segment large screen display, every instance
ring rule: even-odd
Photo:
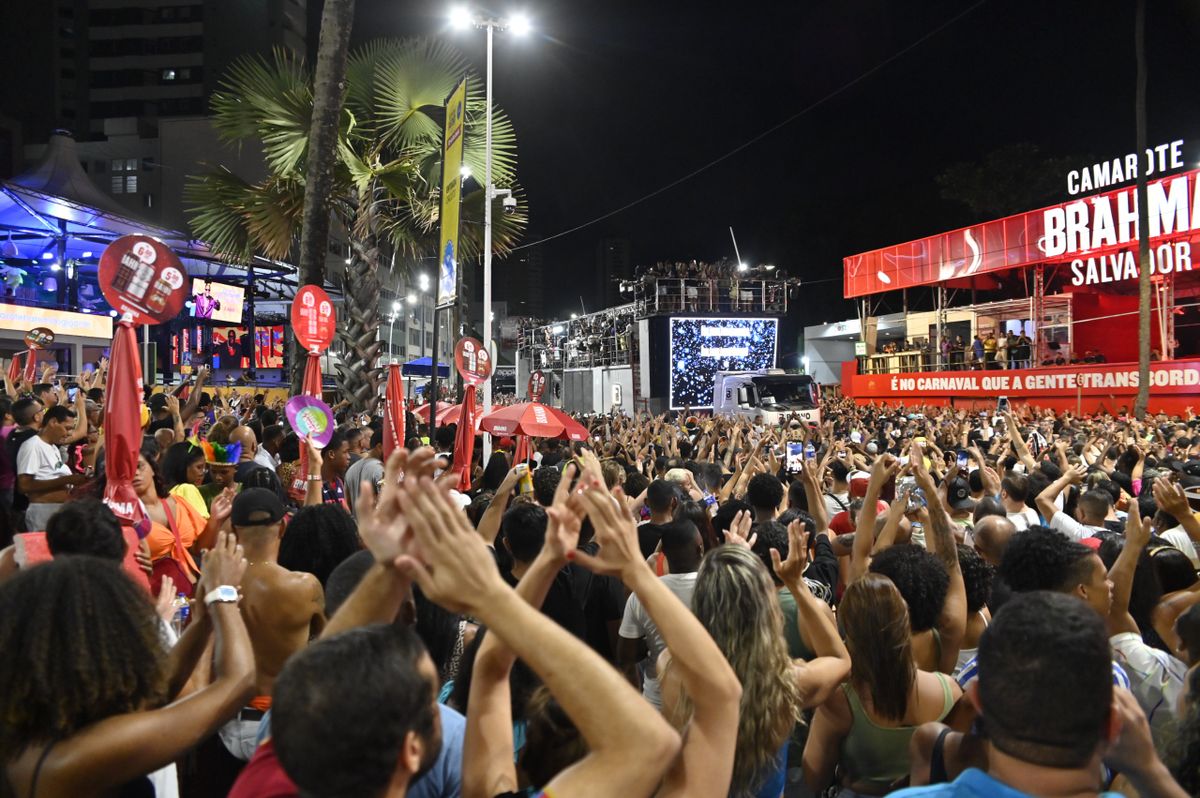
[[[283,368],[284,340],[284,326],[270,326],[268,327],[255,327],[255,368]]]
[[[244,290],[239,287],[212,281],[202,278],[194,278],[192,285],[192,295],[189,301],[192,303],[192,315],[196,318],[237,324],[242,321],[243,313]]]
[[[249,367],[249,359],[246,354],[248,345],[246,328],[240,326],[230,327],[219,326],[212,329],[212,365],[214,369],[245,369]]]
[[[769,318],[671,318],[670,323],[670,408],[675,409],[712,407],[714,375],[720,371],[749,371],[775,367],[778,320]]]

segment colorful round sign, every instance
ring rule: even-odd
[[[176,318],[182,310],[187,290],[186,271],[177,256],[162,242],[145,235],[128,235],[117,239],[104,250],[98,263],[98,280],[105,299],[121,315],[130,314],[134,324],[157,324]]]
[[[302,438],[311,438],[316,448],[323,449],[331,440],[335,426],[335,420],[331,408],[321,400],[307,395],[299,395],[291,398],[285,406],[285,413],[290,425],[297,435]]]
[[[471,337],[464,337],[457,342],[455,349],[455,365],[465,384],[470,385],[480,385],[488,381],[492,373],[493,361],[491,356],[480,341]]]
[[[545,374],[539,370],[531,373],[527,387],[527,392],[530,400],[534,402],[539,402],[544,393],[546,382]]]
[[[44,327],[38,327],[31,330],[25,335],[24,342],[31,349],[41,349],[49,346],[55,341],[55,333],[48,328]]]
[[[292,304],[291,317],[294,334],[303,347],[309,352],[322,352],[329,347],[334,338],[336,323],[336,313],[333,303],[326,292],[320,286],[306,285],[298,290]]]

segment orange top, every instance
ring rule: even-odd
[[[170,528],[156,522],[152,523],[151,529],[146,539],[149,546],[151,560],[155,561],[167,557],[174,557],[194,577],[199,576],[199,570],[188,551],[205,529],[207,522],[191,506],[187,501],[169,498],[162,501],[170,501],[173,506],[168,509],[174,519],[182,548],[182,561],[175,551],[175,537]]]

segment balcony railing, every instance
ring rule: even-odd
[[[632,294],[639,318],[663,314],[692,313],[707,313],[749,315],[754,314],[785,315],[787,311],[787,293],[788,281],[757,278],[738,279],[649,277],[636,281],[626,281],[621,285],[622,294]]]

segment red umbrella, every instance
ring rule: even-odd
[[[471,485],[471,472],[476,433],[475,414],[475,407],[476,385],[468,385],[465,390],[462,407],[466,408],[462,421],[458,427],[454,448],[453,460],[455,469],[459,471],[459,481],[456,489],[462,492],[470,491]]]
[[[321,356],[319,352],[309,351],[307,355],[301,390],[300,394],[322,399],[322,377],[320,360]],[[300,467],[291,486],[291,492],[293,496],[302,497],[306,491],[306,479],[308,475],[308,451],[302,440],[300,448]]]
[[[405,442],[405,412],[402,382],[399,364],[393,362],[388,367],[388,374],[385,392],[385,412],[383,420],[383,434],[384,460],[386,461],[393,451],[403,447]]]
[[[33,348],[27,349],[24,371],[24,379],[31,383],[35,378],[37,361],[36,352]],[[136,346],[133,348],[136,350]]]
[[[513,460],[514,464],[526,462],[531,458],[532,454],[529,436],[521,435],[517,437]]]
[[[520,403],[496,409],[482,419],[481,428],[494,435],[527,435],[533,437],[556,438],[562,436],[567,429],[562,421],[551,412],[551,408],[539,403]]]
[[[591,435],[585,427],[565,412],[555,407],[548,407],[549,411],[564,425],[564,432],[558,436],[567,440],[579,442],[587,440]]]
[[[22,368],[21,361],[22,353],[17,352],[13,357],[8,370],[8,379],[15,385],[21,380]]]
[[[320,353],[308,351],[302,386],[302,394],[310,396],[318,399],[322,399],[322,379],[320,359]]]
[[[145,517],[144,508],[132,485],[132,480],[137,471],[139,451],[142,441],[140,409],[142,404],[141,363],[133,324],[123,319],[118,324],[112,345],[103,416],[106,487],[104,493],[104,501],[125,525],[137,527]],[[145,532],[139,531],[140,536],[145,537]]]
[[[462,414],[463,404],[453,405],[443,405],[439,402],[437,421],[437,426],[442,426],[459,423]],[[420,420],[428,422],[429,412],[429,404],[424,404],[416,408],[413,412]],[[474,420],[476,431],[479,428],[481,405],[475,403]]]

